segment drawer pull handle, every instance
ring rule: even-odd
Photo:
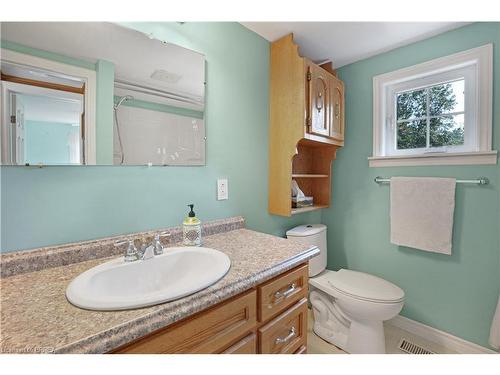
[[[280,337],[276,338],[275,343],[276,344],[281,344],[286,343],[296,335],[296,331],[295,327],[292,327],[286,337]]]
[[[293,283],[288,287],[288,289],[282,292],[283,291],[278,291],[274,294],[275,300],[276,301],[280,300],[281,299],[286,298],[293,293],[296,289],[296,285],[297,284]]]

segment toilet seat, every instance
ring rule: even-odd
[[[361,272],[343,269],[336,272],[327,270],[316,277],[310,279],[311,284],[321,290],[333,296],[337,294],[350,297],[359,300],[377,303],[399,303],[404,301],[405,295],[403,290],[397,286],[379,277]]]

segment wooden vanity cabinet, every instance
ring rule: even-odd
[[[336,76],[331,64],[318,65],[299,54],[299,47],[294,43],[292,33],[276,41],[271,44],[269,155],[269,188],[268,209],[270,213],[283,216],[289,216],[300,213],[328,207],[331,201],[331,168],[337,149],[344,145],[344,84]],[[310,207],[292,208],[291,191],[292,178],[296,180],[301,190],[308,196],[313,196],[314,205]]]
[[[172,325],[168,326],[112,351],[112,353],[131,354],[183,354],[199,353],[214,354],[218,353],[225,354],[292,353],[302,354],[306,352],[307,336],[308,264],[304,263],[228,300],[218,304]]]

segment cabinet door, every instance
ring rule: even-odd
[[[337,140],[342,141],[344,140],[344,85],[342,81],[331,75],[330,80],[331,103],[330,132],[329,136]]]
[[[308,131],[311,133],[326,136],[330,136],[330,105],[331,101],[330,96],[329,80],[328,73],[323,69],[316,65],[311,63],[308,67],[307,75],[308,85],[308,114],[307,118],[308,122]]]
[[[203,353],[218,353],[225,347],[235,340],[251,331],[256,326],[256,304],[257,298],[255,289],[220,304],[178,323],[173,327],[167,327],[152,333],[147,336],[113,351],[114,353],[131,354],[158,354],[169,353],[173,354],[188,353],[192,354]]]

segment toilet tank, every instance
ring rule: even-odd
[[[327,261],[327,242],[326,238],[327,228],[324,224],[309,224],[307,225],[301,225],[291,229],[286,232],[287,239],[288,238],[296,240],[308,245],[313,245],[318,247],[321,253],[309,261],[309,277],[312,277],[320,273],[326,269]]]

